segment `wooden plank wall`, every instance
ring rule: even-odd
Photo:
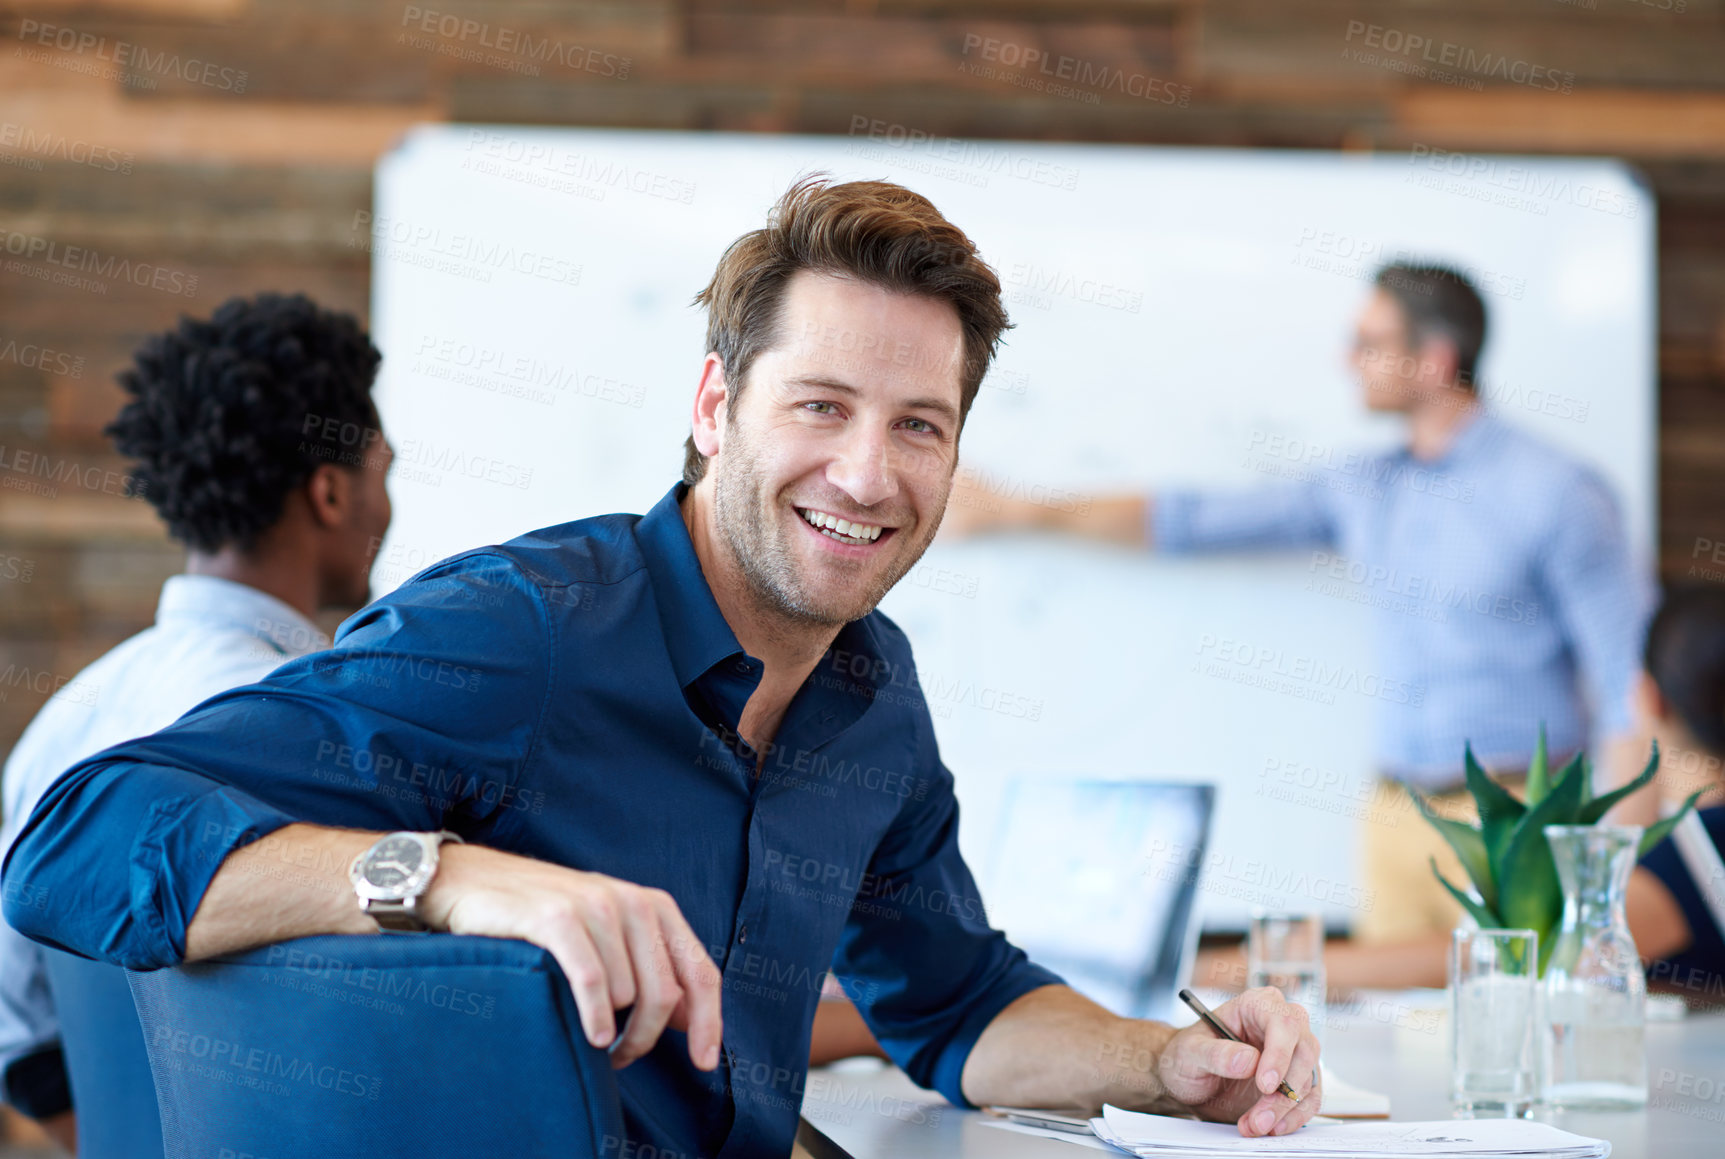
[[[0,753],[42,703],[38,672],[59,681],[150,620],[158,582],[180,564],[147,507],[112,484],[123,469],[99,433],[119,401],[111,378],[141,336],[236,293],[295,288],[363,315],[369,293],[366,255],[350,245],[353,213],[369,206],[372,161],[410,124],[430,120],[845,133],[860,115],[943,135],[1308,148],[1613,153],[1635,161],[1659,198],[1662,568],[1669,578],[1688,574],[1699,545],[1725,538],[1725,0],[991,0],[488,0],[45,0],[0,7],[0,314]],[[54,268],[13,246],[78,246],[155,268],[153,286],[110,277],[69,285],[42,280]],[[33,493],[32,480],[30,456],[45,456],[59,482],[51,494]],[[536,58],[527,41],[555,44],[558,59]]]

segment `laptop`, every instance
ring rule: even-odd
[[[1121,1016],[1167,1020],[1174,1014],[1178,990],[1189,983],[1199,930],[1197,894],[1214,808],[1213,785],[1144,781],[1018,777],[1007,784],[981,886],[990,921],[1037,962],[1061,974],[1076,990]]]

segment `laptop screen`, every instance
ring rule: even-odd
[[[1196,891],[1214,800],[1212,785],[1038,778],[1018,778],[1007,786],[982,886],[990,920],[1036,961],[1062,974],[1073,987],[1118,1014],[1134,1017],[1167,1017],[1177,989],[1186,982],[1197,933]]]

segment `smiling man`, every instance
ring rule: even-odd
[[[1292,1130],[1316,1112],[1317,1045],[1300,1010],[1271,989],[1242,996],[1218,1012],[1248,1044],[1112,1016],[1063,985],[991,929],[957,845],[957,808],[903,633],[873,608],[927,548],[945,510],[963,421],[1006,325],[998,281],[967,238],[924,198],[889,183],[830,184],[810,178],[789,189],[766,226],[733,243],[701,296],[710,320],[682,482],[645,516],[607,515],[549,528],[438,563],[345,623],[333,649],[207,703],[170,728],[75,765],[32,814],[6,867],[7,917],[32,938],[145,969],[308,934],[417,927],[525,939],[553,952],[570,979],[588,1040],[611,1049],[633,1142],[663,1154],[788,1155],[821,982],[830,964],[885,1049],[916,1080],[959,1102],[1192,1110],[1253,1135]],[[37,910],[11,902],[28,895],[81,898],[78,906]],[[1275,1090],[1284,1077],[1303,1098],[1297,1105]]]

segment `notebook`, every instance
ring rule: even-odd
[[[1323,1074],[1321,1116],[1336,1119],[1387,1119],[1391,1112],[1391,1103],[1387,1095],[1355,1086],[1338,1077],[1326,1063],[1320,1063]],[[1079,1134],[1091,1134],[1088,1118],[1076,1112],[1063,1112],[1017,1107],[993,1106],[986,1110],[1015,1123],[1040,1128]]]
[[[1421,1159],[1473,1159],[1477,1157],[1547,1156],[1553,1159],[1600,1159],[1610,1154],[1610,1143],[1563,1131],[1548,1124],[1516,1119],[1455,1120],[1432,1122],[1399,1122],[1379,1121],[1305,1127],[1289,1136],[1245,1138],[1234,1124],[1209,1123],[1127,1111],[1107,1105],[1102,1116],[1090,1120],[1096,1137],[1134,1155],[1167,1159],[1226,1159],[1237,1156],[1272,1156],[1281,1159],[1349,1159],[1356,1156],[1377,1159],[1405,1156]]]

